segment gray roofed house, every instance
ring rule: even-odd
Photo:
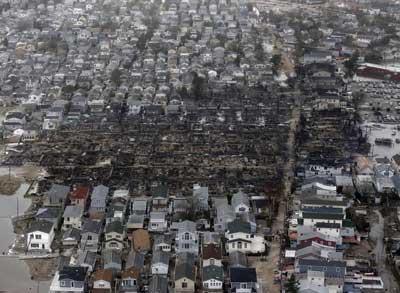
[[[216,211],[217,216],[214,220],[214,230],[219,233],[224,233],[227,227],[227,224],[232,221],[236,218],[236,216],[230,205],[229,205],[226,197],[222,198],[213,198],[214,207]]]
[[[89,210],[89,214],[104,213],[106,209],[106,204],[109,191],[109,188],[103,185],[99,185],[95,187],[94,188],[91,197],[91,202]]]
[[[77,229],[81,229],[83,212],[83,208],[80,206],[74,205],[70,205],[65,208],[63,215],[64,222],[62,228],[64,230],[66,230],[72,227],[76,228]]]
[[[235,268],[230,268],[229,275],[231,283],[231,292],[237,292],[235,291],[242,288],[246,288],[249,290],[245,292],[257,292],[258,286],[256,269],[254,268],[249,268],[233,267]]]
[[[248,267],[248,263],[247,256],[245,253],[238,251],[234,251],[229,254],[229,266],[232,267]]]
[[[132,268],[140,270],[144,270],[145,256],[143,253],[141,253],[131,250],[128,255],[125,264],[125,269],[129,269]]]
[[[148,213],[148,202],[147,198],[143,197],[139,198],[135,198],[132,203],[132,205],[131,207],[132,213],[139,215],[139,214],[143,214],[144,215]]]
[[[99,244],[99,239],[102,232],[102,223],[99,221],[89,219],[85,219],[83,222],[81,236],[80,248],[84,250],[88,250],[90,251],[97,252]]]
[[[151,271],[153,275],[156,274],[160,274],[164,275],[168,274],[169,266],[170,255],[168,252],[160,251],[154,251],[153,254],[151,265]]]
[[[78,292],[84,292],[87,284],[87,268],[83,267],[75,266],[66,266],[56,273],[51,283],[50,287],[49,292],[71,292],[69,291]]]
[[[227,230],[229,234],[241,232],[248,234],[251,234],[251,228],[250,223],[243,221],[239,219],[235,219],[235,220],[229,223],[228,224]]]
[[[79,242],[81,238],[80,230],[72,227],[68,229],[64,232],[62,242],[64,247],[65,246],[73,246],[78,245]]]
[[[145,215],[143,214],[131,214],[128,219],[127,224],[126,222],[127,229],[141,229],[144,227]]]
[[[122,264],[121,255],[119,251],[112,249],[104,249],[102,252],[103,268],[106,269],[110,269],[114,271],[114,272],[119,271],[122,269]]]
[[[88,251],[89,250],[79,251],[78,256],[76,262],[77,265],[83,267],[87,267],[89,272],[92,272],[95,267],[97,260],[97,258],[98,256],[96,252]]]
[[[57,225],[58,225],[59,221],[61,220],[62,210],[60,207],[46,207],[42,208],[39,208],[35,216],[35,220],[45,220],[53,223]]]
[[[44,221],[34,221],[33,223],[32,221],[28,229],[27,233],[35,232],[38,231],[46,233],[50,233],[53,229],[54,228],[54,224],[50,222]]]
[[[175,239],[176,243],[175,248],[177,253],[182,252],[188,252],[193,253],[197,255],[199,250],[199,243],[198,234],[196,230],[196,223],[186,220],[178,223],[173,223],[171,230],[178,230]]]
[[[168,293],[168,280],[166,276],[158,275],[153,275],[150,282],[149,289],[149,293]]]
[[[61,207],[63,208],[67,200],[70,189],[70,187],[65,185],[53,184],[50,189],[45,193],[45,197],[44,206],[46,207],[53,206],[57,207]]]
[[[298,274],[304,274],[311,270],[316,271],[324,272],[326,277],[331,278],[344,278],[346,271],[346,261],[332,261],[324,260],[302,259],[297,259],[295,263],[295,272]]]
[[[154,235],[153,250],[154,251],[161,250],[166,252],[170,252],[171,251],[172,241],[172,235],[164,234]]]
[[[196,277],[196,266],[195,266],[190,262],[177,262],[176,266],[175,267],[175,292],[194,292],[195,283]]]
[[[250,211],[250,203],[248,195],[241,190],[240,189],[237,193],[233,194],[231,201],[231,205],[235,213],[246,213]]]
[[[195,184],[193,187],[193,206],[196,211],[208,211],[209,209],[208,198],[209,200],[209,194],[208,187],[202,187],[199,185]]]

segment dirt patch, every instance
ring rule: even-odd
[[[24,260],[28,267],[29,267],[30,273],[32,277],[32,280],[42,281],[46,281],[51,279],[53,276],[56,270],[58,263],[58,258],[44,258],[42,259],[30,259]]]
[[[24,178],[26,179],[24,180],[31,181],[37,179],[39,176],[44,175],[45,175],[45,173],[44,169],[38,166],[34,165],[25,165],[17,169],[17,171],[18,175]]]
[[[14,195],[21,185],[22,181],[20,178],[14,176],[2,175],[4,176],[0,176],[0,194],[5,195]]]

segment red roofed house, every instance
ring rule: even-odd
[[[72,205],[76,205],[81,206],[84,210],[86,207],[90,192],[90,188],[88,187],[75,187],[74,186],[73,191],[70,192],[70,200]]]

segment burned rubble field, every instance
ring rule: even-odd
[[[29,146],[21,155],[9,157],[7,163],[11,164],[36,163],[46,168],[50,174],[60,180],[87,179],[117,185],[124,184],[128,181],[134,184],[144,184],[164,177],[171,184],[178,188],[195,183],[207,183],[211,189],[234,187],[249,184],[263,188],[268,181],[272,182],[279,179],[285,159],[285,146],[287,139],[288,127],[291,111],[291,98],[284,95],[275,96],[257,93],[259,98],[249,97],[232,106],[216,105],[212,102],[205,105],[196,105],[188,106],[184,115],[154,115],[149,111],[138,116],[128,117],[121,108],[115,115],[93,117],[77,125],[63,127],[54,134],[39,142]]]

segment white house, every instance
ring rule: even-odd
[[[239,251],[248,254],[255,253],[253,254],[265,252],[266,244],[264,237],[257,235],[251,233],[251,228],[250,223],[237,219],[228,224],[228,228],[225,234],[226,240],[226,249],[228,253],[235,251]]]
[[[238,190],[240,191],[234,194],[233,194],[231,202],[232,207],[235,213],[240,214],[244,213],[248,213],[250,210],[250,203],[248,195],[241,190]]]
[[[37,221],[33,222],[28,230],[26,239],[28,251],[32,251],[36,250],[48,252],[51,252],[51,246],[55,235],[54,230],[54,223],[49,222],[44,220],[42,221]]]

